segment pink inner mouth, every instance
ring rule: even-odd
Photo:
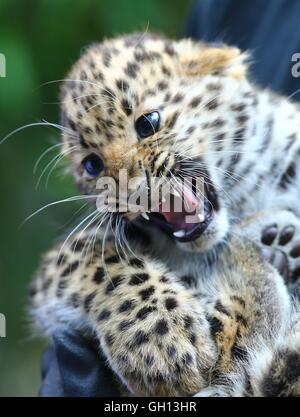
[[[196,216],[200,206],[200,202],[191,189],[185,185],[181,185],[180,190],[178,188],[178,195],[170,194],[169,199],[166,203],[161,202],[159,208],[159,213],[163,215],[167,222],[174,227],[174,230],[181,230],[188,231],[192,229],[196,224],[201,222],[199,217],[197,222],[187,222],[188,216]],[[202,214],[200,211],[200,216]]]

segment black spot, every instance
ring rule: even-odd
[[[162,65],[161,69],[163,74],[167,76],[168,77],[172,76],[171,75],[171,71],[164,65]]]
[[[147,54],[143,51],[135,51],[134,53],[134,57],[137,62],[141,62],[145,61],[146,57],[147,59]]]
[[[109,310],[105,309],[98,315],[98,320],[100,321],[108,319],[110,317],[111,313]]]
[[[226,135],[226,134],[222,132],[215,135],[215,141],[222,142],[224,139]],[[218,146],[219,144],[219,149],[221,149],[221,147],[219,143]]]
[[[120,305],[119,310],[120,313],[132,310],[135,306],[135,304],[134,300],[126,300]]]
[[[246,360],[248,355],[247,351],[244,347],[240,346],[236,343],[234,343],[231,350],[231,354],[234,358],[242,360]]]
[[[109,294],[110,293],[122,283],[124,279],[124,276],[120,275],[113,277],[110,282],[107,286],[105,292],[107,294]]]
[[[134,323],[134,321],[132,320],[125,320],[121,322],[118,327],[120,331],[124,331],[129,329]]]
[[[231,296],[231,299],[238,302],[244,309],[246,305],[244,300],[240,297],[236,295],[232,295],[234,296]]]
[[[176,362],[175,365],[175,370],[176,374],[180,374],[182,370],[182,369],[178,362]]]
[[[130,281],[129,280],[129,285],[140,285],[149,280],[149,274],[145,273],[137,273],[132,275]]]
[[[79,294],[77,293],[72,293],[70,297],[70,302],[71,304],[74,308],[78,308],[80,306],[81,298]]]
[[[283,152],[287,152],[295,142],[297,139],[297,134],[295,133],[290,135],[286,138],[287,143],[283,151]]]
[[[168,86],[168,83],[165,81],[160,81],[157,85],[158,90],[161,91],[165,90]]]
[[[211,100],[207,103],[206,103],[204,107],[208,110],[215,110],[219,105],[218,100],[215,98]]]
[[[213,336],[214,335],[223,331],[224,327],[223,328],[223,323],[218,319],[215,317],[208,316],[207,319],[210,325],[210,329]]]
[[[174,104],[181,102],[183,99],[183,95],[179,93],[178,93],[173,97],[172,102],[172,103],[176,103]]]
[[[87,313],[90,311],[92,301],[93,301],[96,295],[96,291],[95,291],[91,293],[85,297],[84,302],[84,308]]]
[[[191,328],[193,324],[194,320],[193,317],[187,315],[183,318],[184,322],[185,329],[187,329],[187,330]]]
[[[170,119],[168,124],[168,128],[171,129],[175,126],[176,123],[179,116],[179,113],[177,112],[175,112]]]
[[[190,126],[187,130],[187,134],[189,134],[189,135],[193,133],[195,131],[196,127],[197,126]]]
[[[195,108],[198,107],[202,100],[202,97],[200,96],[196,96],[198,97],[195,97],[191,100],[190,105],[191,108]]]
[[[38,292],[38,290],[36,284],[34,283],[35,284],[31,284],[28,289],[28,293],[30,297],[34,297]]]
[[[184,366],[189,365],[192,363],[193,363],[193,359],[192,355],[188,352],[186,352],[182,357],[182,361]]]
[[[115,126],[114,122],[112,120],[108,119],[104,120],[103,119],[102,123],[105,127],[109,129],[110,128]]]
[[[105,259],[105,263],[108,264],[118,263],[120,259],[118,259],[120,258],[116,255],[109,257]]]
[[[165,305],[167,310],[169,311],[172,310],[177,307],[178,304],[175,298],[171,297],[168,297],[165,301]]]
[[[146,354],[145,360],[145,364],[148,366],[152,366],[154,364],[155,360],[153,356],[148,354],[147,356]]]
[[[292,353],[285,351],[278,354],[272,362],[270,369],[267,375],[263,380],[261,384],[262,390],[265,396],[270,397],[296,396],[296,392],[291,392],[290,388],[299,379],[300,375],[300,358],[299,353],[294,352]]]
[[[166,380],[164,376],[161,372],[156,372],[152,377],[152,379],[153,383],[157,384],[161,384],[166,383]]]
[[[60,254],[56,262],[57,266],[63,265],[66,261],[66,256],[65,254],[61,254],[61,256]]]
[[[105,273],[104,269],[102,267],[98,267],[93,277],[93,281],[98,284],[102,283],[104,281]]]
[[[168,322],[164,319],[162,319],[158,321],[155,326],[155,331],[157,334],[162,336],[163,335],[167,334],[169,330],[168,326]]]
[[[113,103],[115,99],[115,96],[113,92],[109,87],[105,86],[104,87],[103,89],[102,87],[102,93],[107,99]]]
[[[77,269],[79,265],[79,261],[74,261],[74,262],[68,265],[64,270],[61,275],[61,277],[65,277],[76,270]]]
[[[173,345],[171,345],[167,347],[167,353],[170,358],[174,358],[177,352],[177,350],[175,346]]]
[[[149,340],[149,335],[143,331],[142,330],[138,330],[135,334],[132,342],[130,346],[132,348],[138,347],[142,345],[143,344],[147,343]]]
[[[144,306],[146,307],[142,307],[138,312],[137,311],[136,318],[140,320],[144,320],[150,313],[156,310],[157,310],[157,308],[152,306]]]
[[[231,316],[229,312],[223,305],[220,301],[217,301],[214,308],[218,311],[230,317],[231,317]]]
[[[159,279],[159,282],[164,283],[168,283],[169,281],[169,279],[167,277],[163,276]]]
[[[144,262],[140,259],[136,258],[132,258],[131,260],[130,258],[129,264],[134,267],[141,268],[145,267],[144,266]]]
[[[165,97],[164,98],[164,102],[169,102],[171,97],[170,93],[166,93]]]
[[[156,176],[157,177],[159,177],[163,175],[167,167],[170,157],[170,155],[168,155],[157,169]]]
[[[213,128],[220,128],[224,126],[226,122],[224,122],[226,121],[220,118],[218,118],[216,119],[215,120],[211,122],[210,127]]]
[[[244,327],[247,327],[247,321],[245,317],[240,314],[237,314],[236,316],[236,320],[241,323]]]
[[[219,83],[213,82],[211,82],[207,84],[206,87],[209,90],[216,91],[221,89],[221,84]]]
[[[123,354],[118,354],[117,357],[117,361],[126,364],[128,363],[128,359],[127,355]]]
[[[244,124],[248,121],[249,117],[248,115],[244,114],[237,116],[236,119],[237,123],[240,124]]]
[[[70,127],[73,131],[76,131],[76,125],[74,121],[70,119],[69,118],[67,122]]]
[[[130,78],[136,78],[137,72],[139,69],[139,65],[134,62],[132,63],[128,63],[124,71]]]
[[[173,44],[171,42],[167,42],[166,41],[164,50],[168,55],[173,56],[175,54],[175,50]]]
[[[75,252],[80,252],[84,248],[85,242],[81,241],[82,240],[78,240],[74,242],[71,246],[71,250]]]
[[[88,146],[83,136],[80,134],[79,139],[80,145],[85,148],[86,148],[87,150]]]
[[[92,134],[93,133],[93,129],[87,126],[83,126],[82,128],[84,133],[88,134]],[[92,105],[93,104],[93,100],[92,102],[90,98],[89,100],[87,100],[89,105]]]
[[[113,342],[114,343],[115,338],[109,331],[105,336],[104,338],[106,343],[108,346],[112,346]]]
[[[99,71],[95,74],[94,75],[95,79],[98,81],[103,81],[104,79],[103,73],[100,71]]]
[[[155,287],[153,286],[151,286],[147,288],[140,291],[139,294],[141,297],[142,301],[145,301],[149,299],[151,295],[153,295],[155,291]]]
[[[197,338],[195,334],[193,333],[191,333],[189,337],[190,342],[194,345],[196,344]]]
[[[231,110],[239,112],[243,112],[241,111],[245,110],[246,106],[244,103],[237,103],[239,104],[235,104],[231,105]]]
[[[58,288],[59,292],[65,289],[66,287],[67,289],[68,284],[67,280],[63,279],[62,279],[60,280],[59,280],[58,284]]]
[[[122,102],[122,108],[126,115],[129,116],[132,114],[132,106],[128,100],[127,99],[123,99]]]
[[[176,292],[174,290],[166,289],[167,290],[163,290],[162,293],[165,294],[171,294],[176,295]]]
[[[185,275],[180,278],[180,279],[183,283],[190,287],[191,286],[195,286],[196,284],[196,280],[194,276],[189,275]]]
[[[280,188],[285,189],[286,189],[291,182],[291,180],[295,178],[296,174],[296,171],[295,164],[293,163],[289,165],[289,166],[285,172],[282,176],[279,183]]]

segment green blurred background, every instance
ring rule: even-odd
[[[90,43],[113,35],[132,31],[157,30],[173,37],[180,36],[191,1],[182,0],[0,0],[0,52],[6,55],[6,78],[0,78],[0,139],[18,127],[43,120],[58,122],[58,112],[57,98],[59,83],[41,85],[47,82],[63,78],[70,66],[78,57],[81,49]],[[47,173],[36,190],[36,184],[43,169],[56,153],[50,153],[42,162],[36,174],[32,173],[34,164],[43,151],[59,141],[59,133],[48,127],[31,127],[11,136],[0,148],[0,176],[1,192],[0,217],[1,221],[0,242],[0,313],[5,314],[7,322],[7,338],[0,338],[0,396],[37,396],[40,379],[39,360],[46,342],[32,336],[27,310],[27,286],[38,264],[40,256],[63,231],[68,226],[70,218],[78,208],[75,203],[68,203],[49,208],[20,227],[26,217],[45,204],[78,193],[73,189],[72,179],[62,175],[62,169],[55,169],[46,188]]]

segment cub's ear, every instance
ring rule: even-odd
[[[210,74],[215,74],[220,73],[225,75],[229,75],[235,78],[240,79],[246,75],[247,67],[246,61],[248,57],[247,54],[242,53],[238,48],[225,46],[220,47],[216,47],[194,42],[189,39],[185,39],[177,43],[177,50],[180,62],[180,69],[185,76],[196,77],[201,77]]]

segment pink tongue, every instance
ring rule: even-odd
[[[161,202],[159,209],[159,212],[164,216],[168,223],[171,223],[179,229],[184,229],[186,230],[191,228],[195,225],[191,223],[186,223],[186,216],[194,214],[199,204],[199,202],[190,188],[183,184],[178,191],[181,196],[181,198],[172,194],[170,196],[170,207],[164,210],[164,206]]]

